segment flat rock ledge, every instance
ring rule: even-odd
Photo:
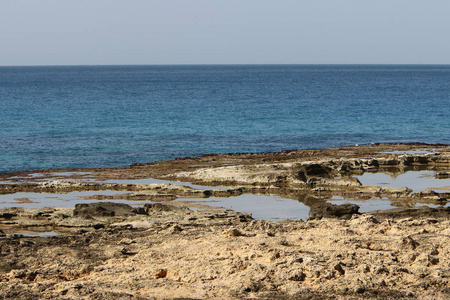
[[[5,299],[322,299],[444,299],[449,298],[450,232],[449,211],[443,211],[438,215],[429,215],[425,211],[396,214],[352,214],[348,219],[324,218],[319,219],[275,222],[254,220],[249,215],[223,210],[194,210],[156,203],[136,208],[104,202],[100,204],[79,205],[74,209],[9,210],[8,222],[10,227],[0,232],[0,298]],[[26,234],[26,229],[55,232],[59,234],[49,237]],[[355,212],[352,207],[338,209],[343,214]]]
[[[0,194],[21,192],[60,193],[109,190],[126,192],[118,196],[91,196],[90,200],[124,199],[149,201],[144,206],[136,206],[104,201],[91,204],[79,204],[72,208],[47,208],[35,209],[9,208],[0,210],[0,299],[450,299],[450,210],[446,205],[450,194],[438,190],[412,191],[411,187],[393,188],[362,185],[354,176],[369,172],[384,172],[394,176],[409,170],[434,170],[437,178],[447,178],[450,167],[450,147],[446,145],[404,144],[375,144],[353,147],[284,151],[277,153],[255,153],[210,155],[108,169],[43,170],[40,177],[34,177],[32,171],[0,175]],[[276,195],[298,199],[311,207],[309,219],[274,222],[254,219],[248,214],[208,207],[190,208],[173,200],[180,198],[232,197],[245,193]],[[332,195],[359,200],[386,197],[405,208],[361,213],[356,205],[332,205],[326,202]],[[150,177],[160,179],[223,187],[191,187],[173,183],[141,184],[106,183],[105,180],[136,180]],[[431,204],[440,207],[415,207],[416,203]],[[68,174],[53,178],[55,173]]]

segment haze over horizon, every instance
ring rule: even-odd
[[[0,66],[55,65],[130,65],[199,64],[450,64],[450,42],[447,37],[450,30],[450,1],[438,0],[425,1],[413,0],[386,1],[335,0],[303,1],[286,0],[281,2],[262,0],[257,1],[217,0],[168,1],[136,0],[129,2],[117,0],[66,0],[33,0],[25,1],[3,0],[0,5]]]

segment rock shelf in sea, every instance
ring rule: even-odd
[[[17,203],[0,209],[0,297],[7,299],[55,299],[94,298],[98,299],[243,298],[318,299],[329,298],[352,299],[358,298],[447,299],[450,295],[449,284],[450,246],[449,233],[450,217],[448,176],[450,169],[450,146],[432,144],[375,144],[369,145],[323,149],[295,150],[269,153],[218,154],[112,168],[43,170],[0,174],[0,196],[17,195]],[[275,222],[256,218],[249,213],[208,205],[207,199],[234,199],[247,194],[281,197],[299,201],[310,209],[308,217]],[[363,185],[360,175],[382,173],[394,178],[407,172],[432,171],[432,185],[417,189],[414,179],[401,187],[390,186],[386,183]],[[33,199],[23,196],[29,194],[64,195],[76,192],[85,193],[78,203],[68,207],[60,206],[28,208]],[[361,202],[377,198],[388,202],[397,208],[361,212]],[[352,199],[351,203],[333,204],[335,198]]]

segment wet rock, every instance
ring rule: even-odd
[[[158,203],[148,203],[144,205],[143,210],[148,214],[152,212],[162,212],[179,211],[188,210],[187,208],[164,204]]]
[[[100,203],[80,204],[76,204],[73,214],[77,217],[94,217],[92,216],[101,217],[122,216],[133,215],[134,213],[132,207],[126,204],[119,203],[105,202]]]
[[[403,196],[408,196],[413,192],[412,189],[410,189],[406,187],[399,188],[389,187],[383,187],[380,192],[383,193],[393,194],[394,195],[398,197]]]
[[[243,194],[243,190],[239,188],[235,189],[215,189],[211,190],[211,196],[216,197],[226,197],[237,196]]]
[[[423,207],[405,208],[398,208],[386,210],[380,210],[368,212],[368,214],[374,215],[377,219],[401,219],[410,217],[415,218],[433,217],[438,218],[442,218],[446,219],[450,217],[450,207],[440,207],[436,208],[421,206]]]
[[[350,219],[353,214],[359,214],[359,206],[354,204],[348,204],[336,205],[329,203],[320,203],[311,207],[311,209],[309,213],[308,220],[320,219],[325,218],[335,218]]]
[[[302,166],[296,171],[297,175],[296,177],[300,180],[304,182],[308,182],[312,178],[317,177],[326,178],[330,178],[331,176],[332,169],[328,167],[321,164],[312,164],[308,165]]]
[[[442,171],[437,173],[436,173],[435,177],[439,179],[443,179],[448,178],[450,177],[450,172]]]
[[[139,214],[148,215],[148,211],[143,207],[137,207],[139,208],[134,208],[133,211],[134,213]]]
[[[105,224],[99,223],[97,224],[92,225],[93,228],[97,230],[100,229],[105,228]]]
[[[6,219],[10,219],[18,215],[14,213],[10,213],[6,212],[5,213],[1,213],[0,216],[0,218]]]

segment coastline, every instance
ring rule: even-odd
[[[333,297],[341,299],[369,298],[444,299],[449,297],[448,281],[450,209],[446,206],[450,192],[429,189],[414,192],[411,187],[399,188],[362,185],[355,175],[384,172],[395,177],[407,171],[430,170],[442,178],[448,178],[450,167],[450,145],[396,143],[322,149],[295,150],[270,153],[217,154],[115,168],[71,169],[28,171],[0,175],[0,195],[22,192],[63,194],[75,191],[115,191],[123,194],[93,198],[98,203],[78,205],[74,208],[0,209],[2,262],[0,266],[1,297],[8,299],[58,298],[62,299],[85,298],[161,299],[174,298],[206,299],[211,298],[237,298],[318,299]],[[311,208],[309,220],[288,220],[276,222],[253,219],[249,214],[209,207],[176,200],[186,198],[233,197],[247,193],[259,195],[281,196],[300,200]],[[334,196],[362,201],[376,197],[403,204],[403,208],[361,213],[352,205],[330,205],[329,200]],[[208,189],[168,183],[131,183],[148,178],[196,184]],[[145,202],[145,206],[118,205],[119,199]],[[44,237],[29,232],[55,232],[54,236]],[[418,202],[432,207],[417,207]]]

